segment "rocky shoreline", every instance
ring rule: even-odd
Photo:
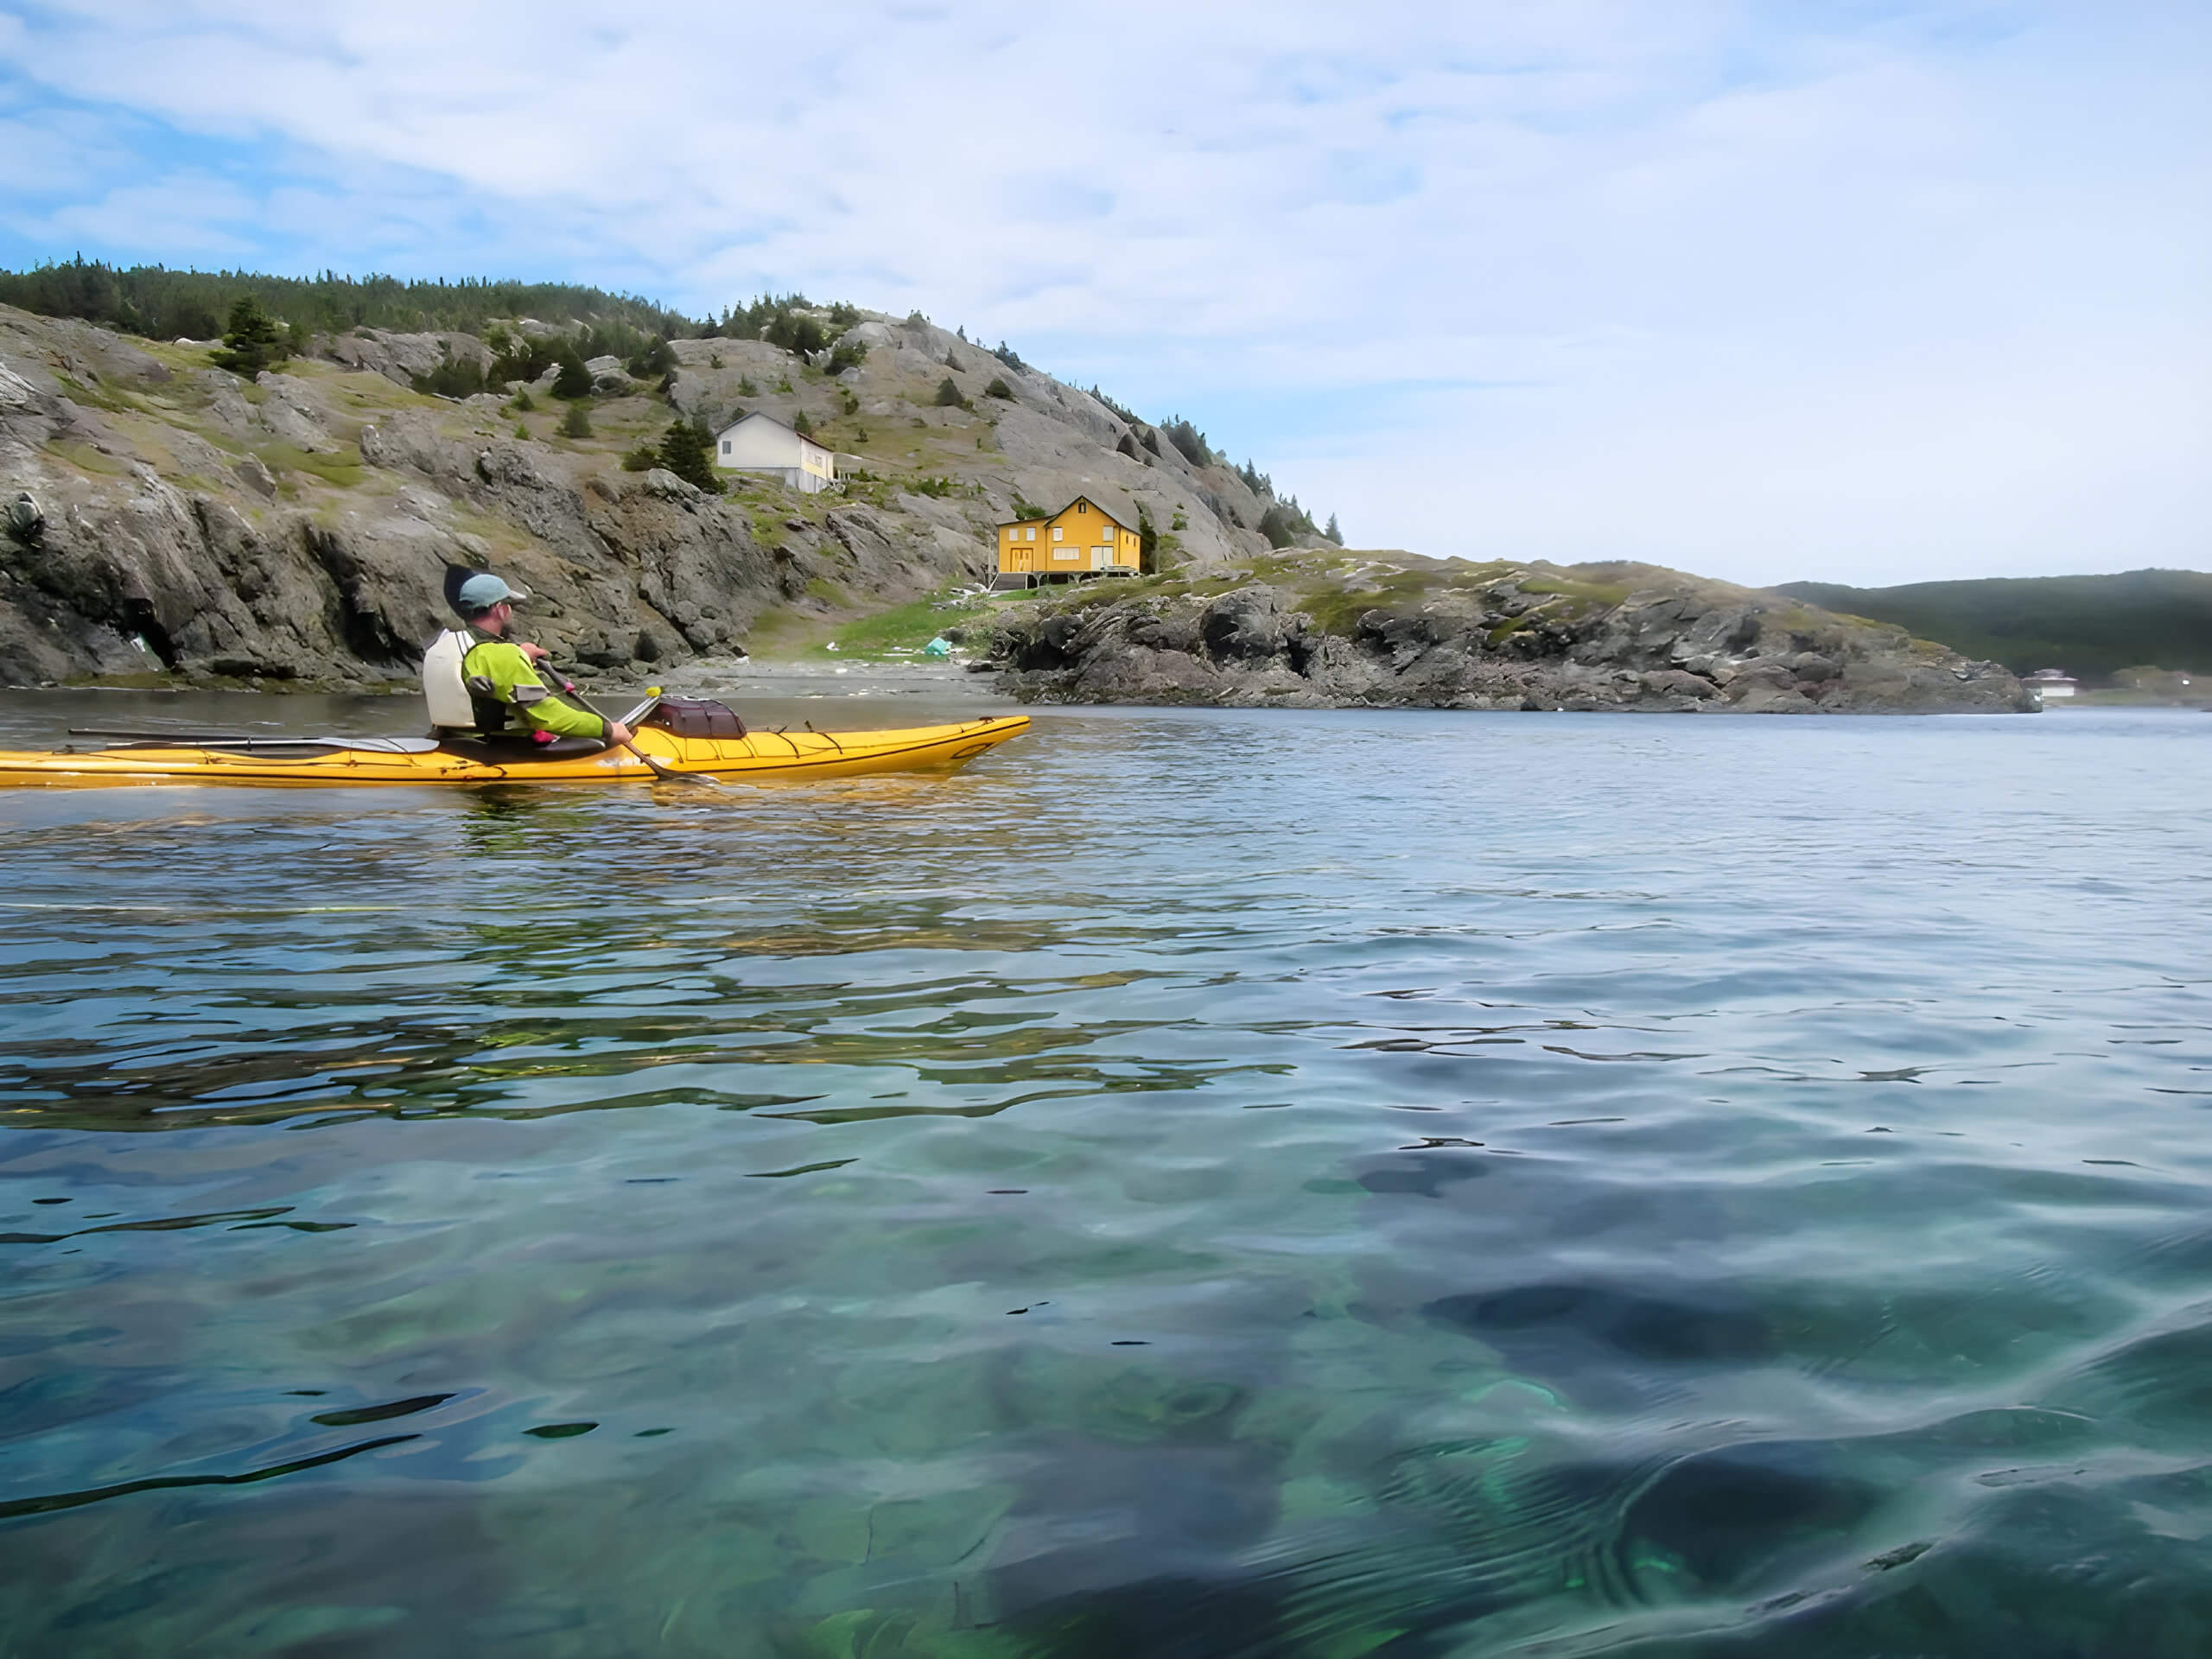
[[[2035,711],[2039,703],[2011,672],[1881,625],[1836,615],[1784,597],[1639,565],[1478,565],[1405,556],[1351,556],[1328,550],[1285,556],[1217,579],[1091,586],[1002,618],[978,644],[1007,695],[1033,702],[1796,714]]]

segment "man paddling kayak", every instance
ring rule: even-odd
[[[594,739],[608,745],[630,746],[633,734],[622,722],[601,715],[562,693],[572,688],[547,684],[537,667],[550,654],[535,644],[508,639],[516,601],[528,599],[528,593],[489,573],[478,573],[454,589],[454,603],[470,630],[474,639],[461,661],[461,671],[471,696],[517,712],[541,742],[563,737]]]

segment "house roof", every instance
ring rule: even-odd
[[[1122,529],[1127,531],[1133,530],[1133,525],[1118,512],[1103,505],[1094,497],[1084,493],[1072,498],[1057,512],[1036,517],[1001,522],[998,527],[1001,529],[1017,525],[1042,524],[1065,515],[1079,502],[1085,502]]]
[[[787,423],[761,411],[753,411],[729,423],[715,434],[717,440],[747,423],[757,421],[777,426],[801,441],[830,454],[836,453],[808,435],[799,433]]]

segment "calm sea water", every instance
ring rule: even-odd
[[[1028,1656],[2189,1656],[2212,1652],[2212,718],[2179,712],[1889,721],[1071,710],[964,772],[758,790],[8,792],[0,817],[0,1653],[73,1655]],[[22,696],[0,706],[0,740],[48,739],[68,721],[185,705]],[[405,727],[406,704],[297,704],[276,718]],[[897,723],[939,712],[914,701],[836,706],[843,723]]]

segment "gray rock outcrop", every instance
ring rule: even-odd
[[[1148,583],[1135,593],[1101,582],[1003,617],[982,642],[1002,689],[1026,701],[1302,707],[1344,706],[1796,714],[2031,710],[2034,705],[2011,672],[1885,627],[1835,616],[1782,597],[1642,566],[1482,566],[1402,556],[1347,556],[1328,550],[1284,561],[1274,581]]]

